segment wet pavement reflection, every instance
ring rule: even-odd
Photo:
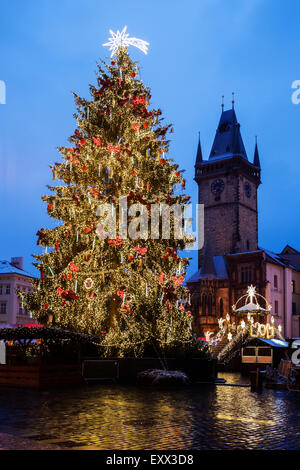
[[[160,389],[108,384],[94,384],[72,389],[40,391],[0,388],[0,431],[13,433],[20,436],[75,449],[159,449],[300,449],[300,394],[281,390],[265,390],[260,394],[251,392],[249,387],[235,387],[204,384],[174,389]],[[218,377],[225,377],[228,383],[247,383],[248,379],[241,378],[239,374],[222,373]]]

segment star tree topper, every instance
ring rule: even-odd
[[[120,33],[119,29],[116,33],[110,30],[111,37],[107,43],[103,44],[103,46],[107,46],[112,51],[111,56],[112,57],[120,47],[127,47],[131,45],[136,47],[146,54],[147,54],[148,50],[149,43],[143,40],[135,38],[134,37],[130,38],[128,33],[126,33],[127,26],[126,25]]]

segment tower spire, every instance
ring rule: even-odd
[[[196,166],[201,164],[203,160],[202,153],[200,138],[200,130],[198,133],[199,137],[198,138],[198,145],[196,159]]]
[[[260,160],[259,155],[257,141],[257,136],[255,136],[255,145],[254,158],[253,162],[254,166],[259,167],[257,168],[261,168],[260,164]]]
[[[222,95],[222,104],[221,102],[222,113],[224,110],[224,95]]]
[[[228,157],[228,155],[238,155],[242,156],[247,161],[247,156],[246,152],[241,135],[240,128],[234,109],[230,109],[228,110],[222,111],[218,127],[216,133],[212,148],[210,154],[209,159],[217,158]]]
[[[232,109],[234,109],[234,105],[235,101],[234,98],[235,92],[232,92]]]

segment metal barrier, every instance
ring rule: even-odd
[[[114,360],[90,360],[86,359],[88,360],[83,360],[82,365],[82,375],[83,379],[87,382],[91,381],[110,380],[116,382],[119,378],[119,365],[118,361]]]

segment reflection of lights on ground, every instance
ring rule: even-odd
[[[261,420],[252,418],[236,417],[228,415],[218,414],[216,415],[217,419],[226,420],[236,421],[252,423],[258,424],[273,425],[275,426],[277,424],[273,421],[269,420]]]

